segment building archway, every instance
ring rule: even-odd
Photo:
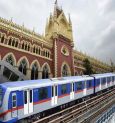
[[[66,76],[71,76],[71,73],[69,65],[65,62],[64,62],[61,67],[61,76],[65,77]]]
[[[80,75],[79,74],[77,70],[76,70],[74,74],[76,76]]]
[[[38,61],[36,60],[34,60],[31,65],[30,67],[31,69],[31,80],[35,80],[38,79],[39,76],[38,75],[39,69],[40,71],[40,66]]]
[[[82,72],[81,70],[80,75],[83,75],[83,71]]]
[[[24,74],[25,75],[27,75],[27,70],[29,67],[29,63],[27,58],[26,57],[22,57],[18,62],[18,70]]]
[[[7,62],[13,66],[16,66],[16,59],[13,53],[9,53],[5,55],[3,59],[3,60]]]
[[[45,63],[42,67],[42,79],[50,78],[49,77],[50,72],[51,73],[49,64]]]

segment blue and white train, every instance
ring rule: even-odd
[[[90,76],[77,76],[67,77],[48,79],[34,80],[30,80],[13,82],[9,82],[1,84],[0,85],[0,123],[7,123],[24,122],[28,122],[32,117],[37,118],[39,114],[49,111],[56,110],[57,107],[62,107],[62,105],[66,104],[70,104],[70,103],[88,96],[93,95],[104,90],[105,91],[110,88],[114,88],[115,84],[115,74],[111,73],[108,73],[104,74],[97,74]]]

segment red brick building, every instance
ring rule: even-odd
[[[57,3],[55,3],[54,10],[53,14],[51,14],[46,24],[45,35],[46,36],[42,36],[38,34],[37,34],[33,31],[27,30],[24,26],[20,26],[12,22],[12,20],[6,20],[2,18],[0,18],[0,60],[4,60],[8,62],[13,66],[20,71],[30,79],[35,79],[53,77],[67,76],[76,75],[82,74],[84,69],[82,65],[83,65],[83,58],[88,57],[94,67],[93,67],[96,71],[105,72],[110,70],[110,68],[107,64],[100,62],[100,61],[85,55],[84,54],[77,51],[73,50],[74,44],[73,40],[72,25],[70,17],[67,19],[63,11],[63,10],[58,7]]]

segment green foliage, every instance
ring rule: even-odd
[[[89,75],[93,74],[92,66],[89,60],[87,59],[89,58],[85,58],[83,62],[83,65],[85,69],[84,72],[85,75]]]

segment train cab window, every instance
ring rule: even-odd
[[[102,78],[101,81],[102,84],[106,84],[106,78]]]
[[[83,88],[83,82],[76,82],[75,87],[76,85],[75,89],[76,87],[76,90],[82,90]]]
[[[63,84],[62,86],[61,84],[61,94],[66,94],[67,92],[67,84]]]
[[[47,99],[48,97],[48,88],[46,87],[41,87],[43,88],[39,88],[38,91],[38,96],[39,100]]]
[[[12,108],[15,108],[16,106],[16,94],[12,94]]]

